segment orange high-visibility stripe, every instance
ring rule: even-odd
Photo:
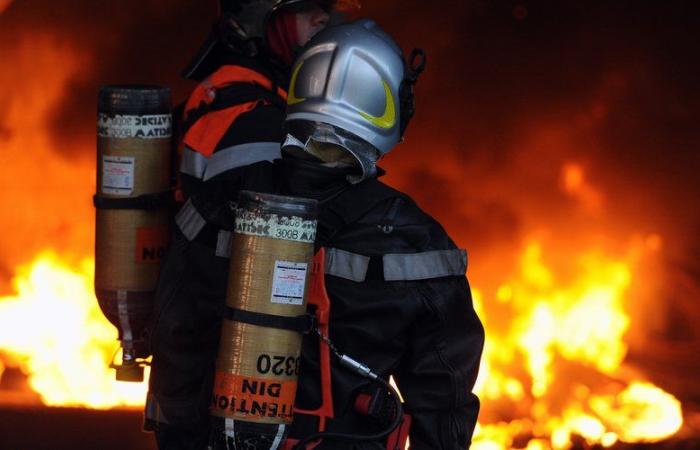
[[[207,104],[212,102],[213,98],[210,93],[214,90],[235,83],[243,83],[256,84],[268,90],[272,91],[273,85],[271,80],[258,72],[254,70],[240,66],[230,65],[224,65],[197,86],[190,97],[185,107],[186,111],[196,108],[203,102]],[[287,92],[283,89],[277,86],[277,93],[283,100],[287,101]]]
[[[262,99],[258,101],[249,102],[206,114],[200,119],[186,132],[183,140],[185,145],[207,157],[212,155],[218,143],[223,137],[230,126],[240,115],[253,109],[261,102],[267,103]],[[237,83],[245,83],[257,85],[272,91],[273,87],[272,81],[255,70],[235,65],[224,65],[197,86],[186,103],[184,117],[187,117],[188,112],[199,107],[202,103],[209,104],[214,100],[216,90]],[[276,94],[286,101],[287,93],[278,86]]]
[[[208,113],[195,123],[186,133],[184,138],[184,142],[188,147],[209,158],[214,152],[217,145],[223,137],[230,126],[240,115],[255,108],[262,100],[247,103]]]

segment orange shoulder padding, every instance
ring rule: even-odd
[[[183,138],[185,145],[207,157],[212,155],[218,143],[223,137],[228,129],[240,115],[251,110],[257,106],[258,100],[215,111],[209,112],[191,126]],[[217,89],[236,83],[246,83],[258,85],[272,92],[273,86],[272,81],[257,71],[240,66],[230,65],[224,65],[197,86],[186,103],[184,115],[186,119],[188,112],[199,107],[202,103],[209,104],[215,99]],[[286,101],[287,93],[277,86],[277,94]]]
[[[211,157],[217,145],[224,136],[227,130],[240,115],[253,109],[259,102],[255,101],[208,113],[192,125],[185,135],[184,140],[184,144],[191,149],[201,154],[206,157]]]
[[[265,76],[254,70],[240,66],[230,65],[224,65],[203,81],[197,86],[188,100],[185,107],[185,112],[196,108],[202,103],[208,104],[212,102],[215,94],[215,90],[231,84],[240,83],[245,83],[256,84],[268,90],[272,91],[273,87],[272,81]],[[287,97],[287,92],[283,89],[277,86],[277,94],[286,101]]]

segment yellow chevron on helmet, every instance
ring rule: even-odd
[[[300,120],[327,124],[353,134],[377,149],[380,155],[386,154],[399,142],[401,135],[401,105],[399,93],[405,73],[402,51],[395,41],[373,21],[366,19],[326,29],[313,38],[299,57],[294,68],[289,91],[290,95],[287,122]]]

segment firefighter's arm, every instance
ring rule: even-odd
[[[471,391],[477,375],[484,339],[483,328],[473,308],[469,287],[465,277],[446,277],[418,283],[417,292],[429,313],[417,320],[410,330],[410,346],[396,375],[397,382],[406,404],[406,412],[412,415],[413,421],[410,434],[411,450],[441,449],[448,450],[464,449],[469,446],[479,411],[479,400]]]
[[[215,133],[208,131],[216,128],[221,118],[211,114],[201,118],[197,125],[212,123],[207,129],[208,133],[185,133],[183,156],[179,174],[182,188],[187,198],[199,196],[230,198],[232,192],[237,195],[240,168],[264,160],[270,161],[279,157],[280,151],[280,143],[284,136],[282,126],[284,111],[277,106],[265,104],[261,101],[253,109],[242,112],[219,111],[218,114],[229,114],[222,122],[225,126]],[[214,148],[207,149],[205,143],[211,134],[219,136]]]
[[[248,167],[254,164],[272,160],[279,157],[282,134],[281,124],[285,113],[275,106],[262,104],[252,109],[235,117],[218,142],[212,155],[206,156],[193,145],[188,148],[187,144],[193,144],[194,139],[186,140],[179,174],[184,197],[189,199],[196,210],[207,222],[225,230],[232,221],[232,213],[228,205],[230,199],[236,199],[244,181],[243,173],[248,173]],[[200,120],[209,120],[207,116]]]

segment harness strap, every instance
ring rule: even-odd
[[[231,254],[232,232],[227,230],[219,230],[217,236],[215,255],[218,257],[226,258],[230,258]]]
[[[202,103],[197,107],[186,112],[186,118],[183,122],[183,130],[191,129],[192,125],[208,113],[225,109],[230,107],[236,105],[264,100],[282,109],[286,107],[284,100],[279,95],[268,90],[261,86],[248,83],[238,82],[227,86],[215,89],[215,98],[209,103]]]
[[[286,92],[273,84],[272,80],[252,69],[234,65],[224,65],[197,86],[186,103],[182,126],[183,132],[183,141],[187,146],[208,158],[214,154],[216,147],[224,136],[229,128],[239,116],[256,108],[260,103],[271,104],[282,110],[286,107]]]
[[[307,314],[291,317],[274,315],[244,310],[227,306],[224,313],[224,317],[229,320],[240,322],[262,327],[282,329],[284,330],[295,331],[302,334],[307,334],[315,329],[315,319],[313,315]]]
[[[143,194],[135,197],[121,198],[110,198],[101,196],[96,193],[93,197],[93,204],[98,209],[129,210],[127,209],[146,210],[156,210],[170,205],[173,201],[173,192],[169,190],[157,193]]]
[[[176,215],[175,218],[175,222],[185,237],[190,241],[194,240],[206,225],[206,221],[194,205],[191,199],[188,199],[187,201]]]
[[[197,86],[187,102],[185,108],[186,111],[194,110],[202,103],[212,103],[216,98],[217,92],[233,84],[245,84],[258,86],[276,94],[286,102],[287,94],[284,90],[277,86],[274,86],[272,80],[266,76],[255,70],[241,66],[235,65],[223,65],[219,69],[204,80]]]

